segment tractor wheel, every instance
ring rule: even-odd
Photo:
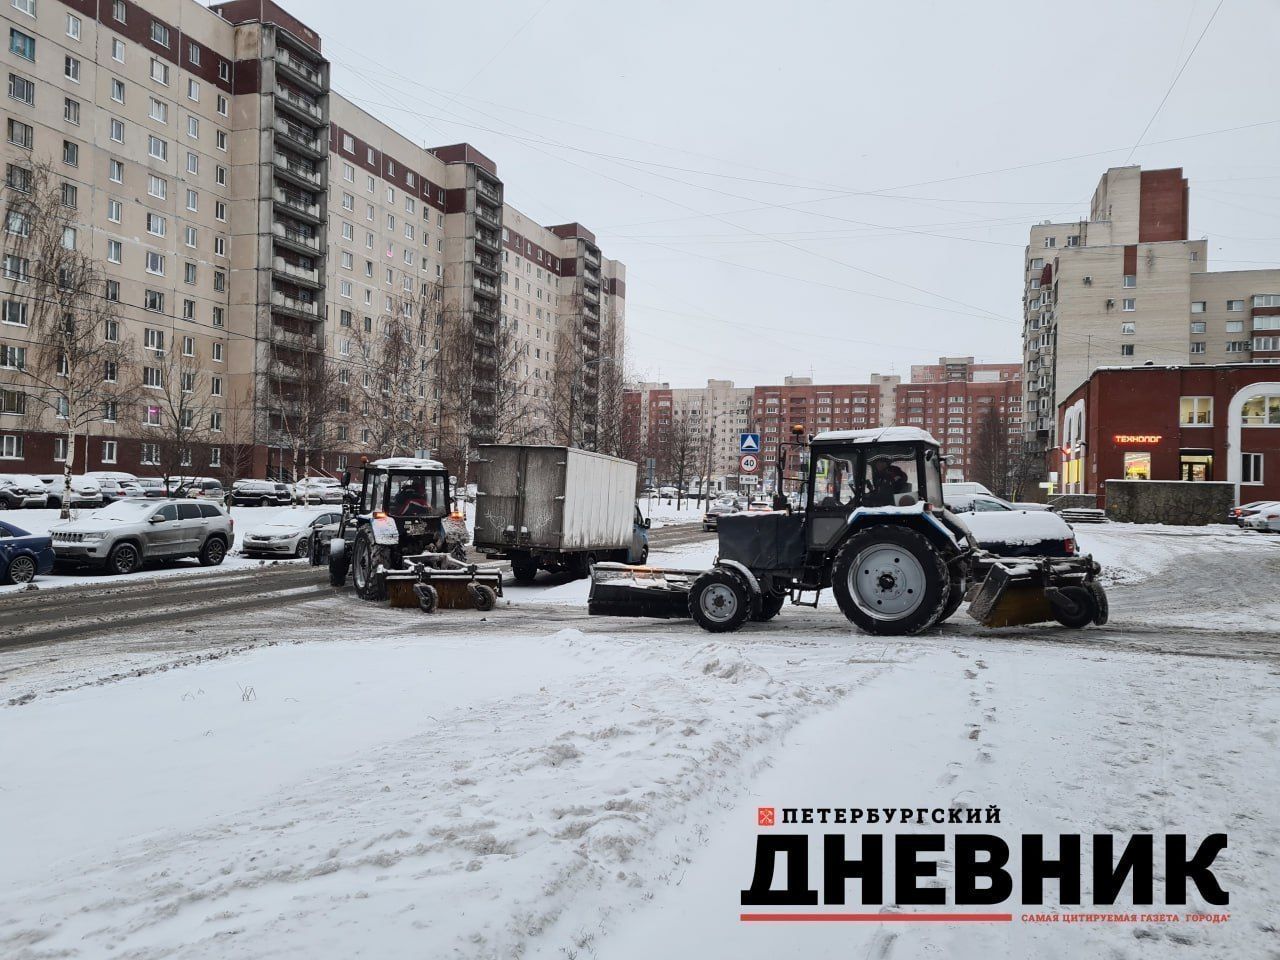
[[[356,538],[352,560],[353,582],[357,593],[363,600],[378,601],[385,600],[387,595],[386,587],[385,572],[378,570],[380,566],[385,567],[387,560],[385,548],[375,543],[371,529],[366,526],[361,528]]]
[[[466,546],[458,542],[448,551],[450,556],[454,559],[464,563],[467,562]]]
[[[468,585],[468,589],[474,608],[481,612],[487,612],[495,608],[497,596],[495,591],[486,584],[473,583]]]
[[[1092,591],[1086,586],[1064,586],[1050,595],[1049,605],[1055,619],[1064,626],[1074,629],[1080,629],[1093,622],[1098,612]]]
[[[414,591],[418,598],[420,610],[424,613],[430,614],[436,611],[438,607],[438,594],[435,588],[428,584],[419,584],[414,586]]]
[[[346,581],[350,565],[350,557],[346,549],[345,540],[335,539],[330,545],[328,564],[329,583],[335,587],[343,587]]]
[[[1099,626],[1107,624],[1109,617],[1109,603],[1104,588],[1095,581],[1088,584],[1088,588],[1094,599],[1096,611],[1093,623]]]
[[[766,593],[761,598],[758,612],[750,618],[755,622],[766,622],[772,620],[781,610],[785,605],[788,598],[788,594]]]
[[[710,632],[731,632],[740,628],[750,615],[752,604],[750,588],[737,574],[727,569],[719,568],[704,572],[695,579],[689,593],[688,606],[692,619],[702,628]]]
[[[530,585],[534,583],[538,569],[537,561],[530,557],[520,556],[511,558],[512,575],[517,583],[523,585]]]
[[[951,584],[943,558],[927,539],[907,527],[886,525],[870,528],[849,538],[840,549],[832,566],[831,583],[838,603],[844,615],[864,632],[882,635],[906,635],[918,633],[936,623],[946,607]]]
[[[952,577],[950,581],[950,587],[946,603],[936,623],[946,622],[956,612],[963,601],[965,592],[963,579],[958,577]]]

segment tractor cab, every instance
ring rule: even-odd
[[[451,512],[450,478],[443,464],[433,460],[414,458],[385,458],[366,464],[359,503],[359,513],[370,515],[381,513],[396,520],[399,525],[415,519],[444,518]]]

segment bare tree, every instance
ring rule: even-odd
[[[207,466],[208,449],[214,432],[222,429],[222,413],[218,400],[210,395],[209,377],[193,351],[175,349],[178,345],[156,340],[157,346],[145,348],[134,395],[136,399],[126,416],[126,432],[143,445],[145,462],[156,467],[165,480],[194,475],[197,471],[197,460],[204,459],[200,466]]]
[[[1013,453],[1010,448],[1008,426],[999,413],[995,404],[990,404],[979,419],[970,451],[970,462],[974,480],[981,483],[1000,496],[1007,496],[1010,491],[1013,469]]]
[[[626,372],[625,345],[617,328],[614,324],[602,343],[602,360],[599,366],[598,397],[597,450],[613,456],[625,456],[625,386],[629,379]]]
[[[435,355],[433,373],[438,433],[438,456],[465,484],[472,452],[474,399],[477,378],[476,359],[480,346],[473,318],[459,307],[451,305],[436,314],[434,322],[438,335],[438,350]]]
[[[294,482],[309,475],[313,466],[323,467],[323,455],[336,437],[335,421],[341,417],[338,411],[343,395],[336,368],[326,360],[319,341],[311,333],[274,325],[263,374],[266,414],[270,434],[274,442],[291,452],[291,474]]]
[[[681,507],[688,481],[697,476],[704,448],[702,433],[689,417],[677,415],[672,416],[672,421],[664,454],[664,474],[677,488],[677,508]]]
[[[222,434],[216,438],[220,449],[220,461],[214,473],[228,493],[236,480],[246,477],[251,472],[255,442],[255,412],[252,395],[248,390],[234,398],[223,414]]]
[[[29,169],[12,163],[3,190],[5,205],[3,280],[7,300],[4,320],[29,329],[28,346],[4,346],[0,366],[15,374],[0,395],[0,408],[9,413],[25,413],[29,401],[58,417],[65,440],[63,518],[69,518],[71,477],[74,471],[77,440],[93,421],[112,418],[133,352],[122,336],[118,308],[118,286],[109,286],[99,262],[90,255],[91,231],[78,220],[78,188],[57,178],[48,162],[37,162]]]
[[[548,440],[545,424],[533,413],[538,409],[536,389],[543,384],[540,378],[535,381],[526,372],[527,368],[528,344],[521,344],[516,334],[519,322],[514,320],[497,324],[494,351],[497,373],[497,385],[495,403],[495,431],[497,443],[528,443]]]

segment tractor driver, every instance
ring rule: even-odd
[[[869,491],[863,500],[864,506],[891,506],[895,504],[897,495],[911,491],[907,474],[885,457],[877,457],[871,460],[871,475],[868,479]]]
[[[393,501],[390,512],[397,516],[422,516],[431,514],[431,505],[426,495],[424,477],[416,476],[402,484]]]

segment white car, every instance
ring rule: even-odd
[[[1031,512],[1047,512],[1052,508],[1045,504],[1006,501],[992,494],[973,492],[952,492],[946,488],[954,485],[944,484],[944,499],[948,509],[955,513],[988,512],[996,512],[1004,510],[1019,510]]]
[[[295,502],[317,504],[342,504],[344,494],[340,483],[337,479],[323,477],[310,477],[299,481],[294,486],[293,494]]]
[[[37,476],[26,474],[0,474],[0,509],[37,508],[45,508],[48,501],[48,492],[44,483]]]
[[[103,505],[103,494],[97,482],[91,478],[73,475],[70,479],[70,506],[98,507]],[[63,474],[37,475],[44,484],[48,498],[47,505],[51,508],[61,508],[65,485]]]
[[[142,487],[138,485],[136,476],[125,472],[101,471],[90,471],[82,475],[99,486],[104,504],[115,500],[133,497],[140,497],[145,495]]]
[[[254,528],[246,533],[241,544],[241,553],[247,556],[282,556],[304,558],[309,556],[312,539],[318,529],[339,523],[342,512],[330,510],[287,509],[281,511],[273,519]]]
[[[1280,532],[1280,502],[1270,502],[1262,504],[1259,510],[1243,518],[1240,522],[1245,529],[1273,532]]]

